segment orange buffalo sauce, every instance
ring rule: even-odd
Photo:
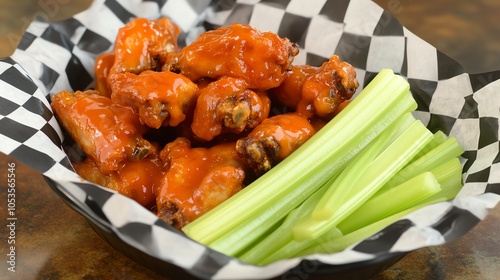
[[[180,33],[180,28],[168,19],[164,18],[156,20],[150,20],[143,18],[136,18],[120,29],[116,38],[114,52],[116,56],[111,72],[116,73],[130,72],[137,74],[145,70],[159,70],[166,61],[168,53],[178,50],[177,38]]]
[[[160,156],[168,168],[162,180],[157,197],[157,208],[160,216],[169,220],[174,219],[173,224],[181,227],[205,213],[243,188],[243,182],[245,175],[242,165],[235,151],[234,143],[223,143],[210,148],[191,148],[189,140],[181,137],[168,144],[161,152]],[[176,209],[172,209],[174,204]]]
[[[121,168],[116,171],[106,174],[101,171],[95,161],[91,157],[87,157],[83,162],[74,163],[75,170],[79,175],[88,180],[116,191],[128,197],[133,199],[142,205],[150,208],[155,203],[156,197],[156,193],[160,185],[161,179],[164,173],[164,169],[157,155],[153,153],[140,161],[126,161],[121,163]]]
[[[110,77],[112,92],[111,98],[113,102],[132,108],[142,122],[152,128],[159,128],[162,126],[176,126],[186,119],[186,115],[192,108],[198,96],[198,86],[193,82],[182,75],[171,72],[158,72],[147,70],[137,75],[132,73],[114,73]]]
[[[100,95],[94,91],[90,90],[85,92],[79,91],[72,93],[64,91],[54,96],[51,105],[65,129],[80,146],[85,153],[93,158],[104,173],[115,171],[121,167],[121,163],[126,160],[138,160],[143,158],[148,155],[152,145],[146,140],[141,135],[146,132],[147,128],[141,124],[137,115],[129,108],[114,103],[108,98]]]
[[[232,24],[232,25],[205,32],[189,45],[181,49],[178,54],[172,56],[176,68],[180,69],[182,74],[195,81],[203,77],[216,78],[227,76],[244,79],[250,89],[266,90],[279,86],[284,79],[285,72],[289,70],[293,57],[298,54],[298,46],[292,43],[286,38],[282,38],[271,32],[262,32],[248,25],[242,24]]]
[[[111,87],[107,80],[114,63],[115,57],[114,52],[110,52],[99,55],[96,59],[95,66],[94,64],[95,80],[96,84],[95,88],[98,93],[105,96],[110,97],[111,95]]]

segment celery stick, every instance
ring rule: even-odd
[[[459,158],[454,158],[436,168],[431,171],[433,173],[440,184],[442,190],[436,194],[426,199],[422,203],[428,204],[437,202],[445,200],[450,200],[456,197],[456,196],[463,186],[462,177],[462,167]]]
[[[420,151],[410,163],[414,161],[422,156],[426,154],[439,145],[445,142],[448,138],[448,136],[443,132],[439,130],[433,134],[433,137],[431,141]]]
[[[271,254],[267,256],[262,260],[255,264],[262,265],[267,265],[276,261],[283,259],[291,258],[296,256],[302,251],[306,248],[317,246],[321,246],[324,242],[323,239],[311,239],[303,241],[298,241],[292,239],[287,244]],[[337,240],[343,236],[340,230],[334,227],[329,232],[325,233],[325,240]]]
[[[352,232],[348,232],[344,223],[349,220],[358,220],[354,217],[355,213],[351,214],[346,220],[338,225],[338,229],[341,229],[344,235],[337,238],[326,238],[322,235],[321,239],[326,239],[317,246],[312,246],[299,253],[299,257],[316,253],[330,253],[343,250],[350,246],[367,238],[395,221],[420,208],[430,204],[454,198],[458,192],[462,187],[462,167],[458,158],[455,158],[432,170],[431,172],[434,176],[440,185],[440,190],[435,194],[416,203],[412,207],[363,227]],[[397,201],[394,196],[390,196],[386,201]],[[380,197],[373,197],[362,207],[370,202]],[[383,202],[378,205],[384,205]]]
[[[430,132],[420,121],[416,121],[412,126],[399,137],[371,163],[367,163],[369,167],[360,177],[355,185],[345,191],[349,192],[349,195],[345,201],[339,204],[333,205],[325,205],[328,206],[317,211],[325,211],[331,215],[327,220],[319,220],[312,218],[305,219],[294,226],[293,230],[294,238],[298,241],[317,238],[335,226],[365,202],[396,173],[408,163],[411,158],[431,140],[432,136]],[[325,196],[323,199],[331,200],[331,198]]]
[[[309,215],[315,204],[319,201],[326,191],[326,188],[320,188],[297,208],[291,211],[281,225],[277,229],[267,236],[261,241],[252,247],[238,258],[244,261],[257,264],[266,257],[285,245],[293,239],[291,228],[295,222],[297,220]],[[214,244],[209,244],[210,247],[216,250],[220,250],[219,246],[214,246]],[[223,239],[221,245],[225,244]],[[223,251],[227,252],[229,249]]]
[[[300,241],[293,240],[257,264],[260,265],[267,265],[282,259],[297,257],[319,253],[331,253],[343,250],[350,246],[363,240],[373,235],[394,222],[426,205],[420,203],[420,204],[409,209],[400,212],[371,224],[355,231],[344,235],[337,232],[341,231],[336,227],[317,238]]]
[[[420,208],[430,204],[454,198],[462,187],[462,167],[458,158],[454,158],[434,169],[431,172],[437,180],[441,187],[441,190],[435,194],[418,202],[409,209],[400,212],[349,233],[344,227],[343,223],[351,219],[355,220],[354,213],[338,225],[338,229],[342,229],[344,235],[337,238],[331,238],[326,234],[320,238],[317,245],[310,246],[295,256],[303,256],[317,253],[324,254],[340,251],[369,237],[395,221]],[[398,201],[392,197],[386,201]],[[367,203],[375,199],[380,197],[372,197]],[[378,205],[384,205],[383,202]]]
[[[279,164],[245,188],[207,213],[183,228],[185,234],[197,241],[206,244],[213,242],[232,229],[239,227],[255,219],[262,223],[264,227],[269,228],[282,219],[326,182],[332,176],[340,171],[348,161],[399,116],[416,108],[416,102],[409,93],[409,84],[401,77],[396,75],[390,70],[384,68],[358,95],[346,108],[302,146]],[[236,234],[241,237],[241,241],[248,245],[258,239],[259,235],[252,235],[251,228],[244,228],[250,232],[241,231]]]
[[[293,209],[289,209],[289,205],[285,205],[287,201],[293,204],[300,205],[303,201],[307,199],[306,195],[308,194],[312,187],[301,180],[302,183],[294,191],[302,192],[303,197],[297,197],[297,194],[292,193],[286,196],[280,201],[277,197],[273,205],[271,205],[260,213],[240,224],[225,231],[220,233],[217,238],[214,239],[210,242],[204,243],[211,248],[227,255],[234,256],[244,251],[259,239],[264,234],[269,231],[268,229],[275,225],[277,221],[281,220]],[[296,201],[300,199],[300,203]]]
[[[431,171],[435,176],[441,185],[443,190],[450,188],[454,188],[457,185],[462,185],[462,168],[459,158],[454,158],[431,170]]]
[[[315,254],[329,254],[343,250],[375,234],[391,224],[424,206],[423,205],[419,205],[395,214],[347,234],[334,238],[322,236],[318,242],[318,244],[308,247],[295,255],[293,257],[305,256]]]
[[[416,120],[410,113],[406,113],[398,119],[385,130],[364,150],[350,162],[335,181],[331,185],[323,198],[317,204],[311,215],[315,219],[328,219],[332,214],[333,210],[332,206],[339,205],[345,201],[351,187],[357,183],[357,179],[362,178],[358,174],[363,174],[370,165],[369,165],[381,152],[385,148],[390,144],[413,124]],[[325,209],[329,209],[332,211],[325,211]]]
[[[309,197],[295,209],[294,209],[287,215],[282,223],[276,227],[276,229],[266,236],[262,237],[261,240],[254,240],[254,244],[250,245],[241,241],[246,237],[248,240],[248,236],[241,236],[238,234],[241,228],[234,229],[227,232],[219,238],[208,244],[209,247],[230,256],[238,256],[244,253],[247,254],[255,254],[262,249],[256,248],[254,249],[255,246],[259,246],[263,242],[269,242],[263,240],[275,238],[276,232],[283,232],[283,235],[278,237],[273,244],[279,246],[279,242],[286,242],[285,238],[286,234],[282,228],[288,227],[291,223],[297,219],[311,212],[310,211],[324,193],[325,188],[319,188],[319,190]],[[254,230],[249,234],[261,236],[264,235],[262,224],[259,218],[248,222],[242,227],[244,232],[251,232],[246,227]],[[335,180],[336,176],[333,176],[328,182]],[[253,250],[253,253],[245,253],[250,250]],[[291,237],[291,230],[287,229],[290,233],[290,239]],[[248,257],[252,259],[256,257]],[[273,234],[273,237],[268,236]],[[251,238],[252,240],[257,238]]]
[[[364,172],[366,168],[380,153],[382,149],[386,147],[402,134],[417,121],[410,113],[403,115],[387,128],[365,149],[353,159],[337,178],[333,178],[312,196],[305,201],[297,210],[301,211],[302,215],[294,215],[292,219],[287,218],[286,223],[270,236],[238,258],[251,263],[259,264],[270,260],[277,256],[286,256],[294,253],[295,248],[302,247],[306,247],[317,242],[314,240],[308,240],[301,242],[293,241],[292,230],[293,226],[299,221],[310,216],[312,211],[320,200],[326,195],[325,192],[332,190],[329,186],[340,180],[345,182],[344,178],[355,177]],[[333,229],[329,231],[331,239],[331,234],[339,235],[339,231]],[[350,184],[345,187],[350,188]]]
[[[425,172],[418,175],[381,195],[370,199],[345,219],[336,226],[345,234],[347,234],[384,218],[400,212],[413,206],[427,198],[437,193],[441,190],[439,183],[433,173],[429,172]]]
[[[426,171],[430,171],[451,159],[456,158],[463,153],[463,149],[458,142],[455,137],[450,137],[427,153],[409,164],[391,179],[383,188],[381,192],[385,191],[421,173]]]
[[[241,240],[244,238],[249,238],[247,236],[241,234],[261,235],[263,234],[263,227],[259,227],[263,222],[259,219],[255,219],[236,229],[229,231],[213,242],[208,244],[207,245],[213,249],[231,256],[236,256],[245,249],[249,245]],[[409,112],[402,115],[387,128],[383,132],[386,141],[378,140],[381,144],[374,153],[372,152],[370,161],[379,154],[380,148],[385,147],[386,143],[391,143],[409,127],[413,124],[416,120],[410,112]],[[366,155],[368,153],[363,150],[360,154],[358,154],[348,166],[341,172],[339,176],[344,176],[349,173],[346,169],[348,168],[352,168],[353,162],[362,162],[357,166],[365,167],[367,162]],[[271,242],[276,245],[286,241],[285,236],[287,234],[281,235],[281,240]],[[360,169],[350,171],[357,175],[364,172]],[[327,182],[327,185],[331,185],[335,176]],[[252,250],[252,252],[260,252],[260,247]],[[311,211],[316,203],[309,208],[304,208]],[[266,248],[270,249],[272,247],[269,246]],[[365,159],[361,159],[361,157],[365,157]],[[307,201],[310,200],[311,196]]]
[[[460,191],[462,187],[462,185],[458,184],[453,186],[455,187],[450,187],[428,198],[421,202],[423,204],[427,205],[436,203],[440,202],[454,199]]]
[[[411,112],[407,112],[394,121],[386,130],[391,130],[390,135],[387,136],[388,141],[387,139],[386,146],[383,148],[385,149],[393,142],[416,121],[416,119],[412,114]]]
[[[311,239],[300,241],[293,239],[289,240],[285,246],[283,246],[256,264],[261,265],[267,265],[276,261],[283,259],[287,259],[293,257],[303,250],[312,246],[319,245],[318,239]],[[334,227],[330,230],[336,234],[338,230]],[[343,234],[337,234],[340,236]]]
[[[231,256],[236,256],[244,251],[250,246],[250,242],[255,243],[255,240],[262,236],[268,227],[267,224],[274,221],[273,217],[269,215],[267,221],[265,218],[267,214],[272,214],[272,212],[267,212],[255,219],[249,220],[244,224],[228,231],[212,242],[207,244],[205,244],[213,249]],[[385,138],[389,139],[388,143],[392,142],[398,136],[412,124],[416,120],[410,112],[407,112],[398,117],[388,128],[384,129]],[[330,185],[335,176],[333,176],[329,181],[328,185]],[[364,156],[365,152],[361,151],[358,155]],[[362,173],[362,170],[358,170],[354,174]],[[366,165],[365,160],[361,164],[362,167]],[[357,156],[352,160],[359,161]],[[388,144],[382,143],[379,149],[383,146]],[[342,171],[340,175],[341,176],[347,172]],[[374,157],[379,153],[377,152],[372,156]],[[257,252],[261,249],[256,249],[255,252]],[[280,241],[285,242],[284,238]],[[273,244],[278,244],[277,242]]]

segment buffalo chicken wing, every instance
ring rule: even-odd
[[[137,161],[127,161],[123,162],[118,170],[106,174],[101,171],[93,158],[88,157],[83,161],[74,164],[75,171],[85,179],[116,191],[136,201],[142,205],[147,207],[151,207],[155,204],[156,195],[164,170],[162,164],[156,151],[150,153],[147,157]]]
[[[300,114],[308,118],[312,118],[315,116],[328,120],[332,118],[339,105],[352,97],[359,85],[356,77],[356,73],[353,66],[345,62],[341,62],[338,56],[333,55],[328,61],[323,63],[321,67],[303,66],[293,66],[291,71],[284,82],[278,87],[273,90],[273,97],[279,102],[294,109]]]
[[[87,155],[92,157],[104,174],[118,170],[123,162],[127,160],[140,160],[148,155],[152,147],[151,143],[143,138],[142,134],[146,132],[148,128],[141,124],[137,115],[129,108],[113,103],[109,98],[99,95],[95,90],[84,91],[78,91],[74,93],[63,91],[53,96],[51,105],[61,124]]]
[[[95,90],[100,94],[104,96],[111,97],[111,87],[108,81],[108,76],[109,76],[115,60],[115,56],[114,52],[110,52],[99,55],[96,60],[94,67],[95,77]]]
[[[175,227],[180,228],[216,206],[243,188],[243,184],[245,177],[245,166],[236,153],[234,143],[229,142],[217,145],[210,148],[204,148],[200,147],[192,148],[190,141],[185,138],[180,137],[165,146],[159,155],[166,166],[167,170],[162,180],[157,199],[157,206],[158,216]]]
[[[114,64],[111,70],[112,73],[118,73],[129,72],[137,74],[145,70],[160,70],[163,65],[167,62],[168,54],[178,50],[177,39],[180,32],[180,28],[167,18],[163,18],[156,20],[150,20],[143,18],[137,18],[132,20],[123,27],[119,29],[115,42],[115,46],[114,50],[115,56]]]
[[[137,75],[132,73],[117,73],[111,78],[112,82],[112,93],[111,97],[114,102],[130,107],[139,115],[141,122],[153,128],[158,128],[162,126],[176,126],[186,118],[186,114],[194,105],[198,96],[198,89],[197,85],[182,75],[171,72],[158,72],[147,70]]]
[[[287,113],[273,116],[265,120],[260,124],[246,137],[239,139],[236,144],[236,150],[240,157],[245,160],[248,166],[258,175],[262,174],[269,170],[273,166],[284,159],[309,139],[315,132],[314,128],[306,118],[296,113]]]
[[[167,67],[173,71],[178,71],[194,81],[204,77],[217,78],[225,76],[244,79],[250,89],[265,90],[276,87],[285,79],[285,73],[289,70],[294,57],[299,53],[298,45],[292,43],[286,38],[281,38],[272,32],[262,32],[248,25],[236,24],[232,25],[205,32],[199,36],[196,40],[173,55]]]
[[[272,93],[271,98],[275,101],[281,104],[289,107],[295,110],[302,98],[302,86],[306,78],[318,72],[319,68],[314,66],[308,65],[293,65],[291,71],[288,72],[286,78],[280,86],[271,90]]]
[[[193,115],[193,119],[191,128],[195,136],[204,141],[209,141],[222,133],[230,132],[238,134],[244,131],[245,129],[250,130],[267,118],[270,110],[270,99],[263,93],[259,94],[246,88],[246,84],[244,80],[229,77],[225,77],[207,85],[201,91]]]

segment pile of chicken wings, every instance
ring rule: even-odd
[[[151,210],[168,223],[179,229],[199,217],[242,189],[295,151],[349,102],[358,87],[354,68],[334,55],[320,66],[296,65],[291,63],[300,50],[296,44],[271,32],[262,32],[248,25],[234,24],[205,32],[183,49],[178,46],[179,27],[167,18],[152,20],[136,17],[118,31],[113,51],[97,56],[95,67],[95,89],[72,92],[63,91],[53,96],[51,105],[61,125],[86,155],[85,160],[73,163],[76,172],[84,178],[128,196]],[[272,108],[288,108],[285,112]]]

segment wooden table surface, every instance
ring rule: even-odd
[[[16,185],[16,212],[17,220],[15,233],[16,247],[16,274],[7,272],[6,256],[8,247],[8,228],[4,225],[0,231],[1,243],[0,279],[38,279],[164,279],[159,275],[135,263],[119,253],[95,233],[84,218],[67,206],[50,188],[38,173],[7,156],[0,154],[0,217],[6,222],[7,181],[8,163],[15,163]],[[500,1],[492,0],[475,1],[453,0],[376,0],[380,5],[388,10],[412,31],[461,63],[470,72],[483,72],[500,69],[500,27],[495,20],[500,11]],[[410,253],[395,264],[372,278],[377,280],[386,279],[497,279],[500,271],[500,206],[497,206],[488,217],[459,240],[440,246],[421,249]]]

